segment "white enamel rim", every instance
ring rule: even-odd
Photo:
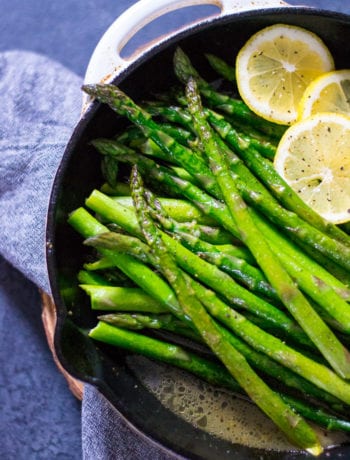
[[[166,41],[180,32],[210,20],[214,17],[218,18],[235,13],[261,9],[292,6],[281,0],[257,0],[253,1],[241,0],[139,0],[116,19],[106,31],[98,43],[91,57],[85,74],[84,83],[88,84],[102,82],[107,83],[112,81],[145,52]],[[216,5],[220,10],[219,15],[213,15],[203,20],[195,21],[165,35],[153,42],[146,44],[127,59],[121,57],[120,53],[129,40],[140,30],[149,23],[165,14],[182,8],[197,5]],[[87,109],[91,101],[88,97],[84,95],[83,104],[83,112]]]

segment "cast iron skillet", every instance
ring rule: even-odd
[[[97,387],[133,427],[165,448],[189,458],[217,460],[232,459],[271,459],[288,460],[310,457],[305,454],[273,452],[231,444],[194,427],[163,407],[154,396],[142,386],[126,363],[126,353],[120,350],[98,345],[86,337],[81,331],[91,327],[96,323],[95,316],[90,310],[86,297],[76,288],[76,274],[86,256],[82,248],[81,239],[66,223],[68,213],[81,205],[93,188],[100,185],[99,158],[89,144],[90,140],[99,136],[109,136],[124,128],[124,122],[105,106],[94,102],[76,127],[68,144],[54,182],[49,208],[47,230],[47,260],[53,298],[57,309],[57,323],[54,342],[57,355],[64,368],[74,376]],[[181,32],[142,55],[114,80],[128,95],[137,100],[154,91],[166,90],[175,80],[172,70],[172,57],[176,46],[180,45],[190,57],[203,76],[209,80],[214,76],[203,56],[208,51],[229,60],[253,33],[266,26],[276,23],[296,24],[315,32],[325,41],[334,57],[337,68],[349,67],[350,16],[300,7],[263,9],[231,14],[206,21]],[[331,450],[332,458],[350,458],[350,445],[344,445]],[[326,452],[318,458],[329,458],[330,452]]]

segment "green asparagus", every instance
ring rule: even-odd
[[[235,393],[241,393],[242,389],[235,379],[220,365],[186,350],[178,345],[171,344],[158,339],[145,336],[136,332],[107,324],[102,320],[91,330],[89,334],[93,339],[134,352],[147,357],[176,366],[189,372],[201,378],[211,384],[229,389]],[[350,431],[350,426],[349,422],[329,414],[321,409],[312,406],[285,394],[280,394],[281,398],[291,407],[303,416],[330,430],[337,430]]]
[[[167,311],[163,304],[155,299],[154,297],[147,294],[140,288],[133,288],[110,286],[82,284],[80,286],[90,298],[91,304],[91,308],[94,310],[131,311],[135,312],[139,311],[153,313],[163,313]]]
[[[214,108],[223,110],[231,115],[233,114],[246,123],[278,139],[282,136],[286,129],[284,126],[273,124],[275,123],[268,122],[254,114],[243,102],[243,101],[232,98],[216,91],[203,79],[193,67],[189,59],[183,51],[179,48],[177,48],[174,55],[174,69],[179,80],[186,84],[189,78],[192,77],[196,78],[199,84],[199,88],[202,93]]]
[[[237,189],[234,178],[225,157],[225,153],[216,142],[202,110],[200,99],[195,81],[190,79],[186,88],[189,107],[198,135],[202,137],[209,163],[224,196],[225,201],[234,220],[239,230],[242,241],[246,244],[254,256],[269,281],[278,294],[280,299],[293,316],[337,373],[344,378],[350,378],[350,354],[343,345],[315,311],[307,300],[297,288],[292,280],[270,248],[265,239],[256,227],[248,209]]]
[[[283,330],[292,337],[306,346],[311,346],[310,341],[303,331],[300,329],[290,317],[280,310],[237,284],[229,275],[223,272],[216,267],[206,262],[166,234],[162,233],[168,249],[176,258],[178,262],[183,268],[196,276],[209,286],[220,291],[220,294],[224,296],[229,302],[237,305],[241,308],[247,309],[253,313],[271,322],[271,324]],[[140,228],[135,221],[135,214],[125,208],[120,207],[110,198],[95,190],[86,201],[87,206],[94,211],[108,220],[116,222],[128,232],[135,235],[140,236]],[[114,234],[110,234],[110,242],[117,238]]]
[[[97,217],[80,208],[72,212],[68,221],[94,250],[95,259],[89,259],[78,274],[79,285],[88,297],[99,322],[90,333],[91,337],[185,369],[214,384],[247,394],[281,429],[292,442],[317,456],[322,450],[317,436],[300,415],[330,429],[350,430],[350,422],[327,412],[346,413],[350,400],[350,354],[345,346],[350,343],[350,275],[350,238],[346,231],[326,222],[304,205],[275,172],[270,161],[285,127],[268,122],[253,114],[244,103],[216,90],[200,76],[182,50],[178,49],[174,57],[174,69],[179,80],[186,84],[186,94],[176,89],[141,107],[114,85],[85,85],[83,89],[129,120],[130,125],[112,139],[96,139],[91,142],[102,155],[101,164],[105,184],[87,198],[86,205]],[[217,57],[208,56],[210,63],[220,76],[232,79],[232,69]],[[168,332],[172,344],[137,333],[131,330],[162,329]],[[213,358],[205,359],[193,353],[195,349],[213,353],[222,365]],[[142,177],[160,194],[160,198],[144,187]],[[131,168],[130,184],[125,178]],[[201,93],[207,107],[201,107]],[[177,343],[187,343],[189,348],[180,347]],[[160,337],[166,333],[149,333]]]
[[[225,337],[247,360],[253,367],[274,378],[287,386],[295,389],[311,398],[316,398],[322,401],[335,411],[342,412],[347,411],[343,404],[340,400],[329,393],[321,389],[277,362],[273,360],[263,353],[257,351],[241,339],[231,332],[220,326],[221,331]],[[192,329],[178,321],[174,316],[165,314],[159,315],[119,313],[99,315],[98,319],[112,325],[134,330],[151,329],[161,329],[168,330],[182,336],[189,337],[197,342],[202,342],[201,336]],[[197,290],[201,286],[197,284]]]
[[[189,200],[206,215],[214,219],[239,239],[239,235],[236,226],[224,204],[208,195],[192,183],[171,174],[171,172],[162,166],[158,166],[151,160],[135,154],[125,154],[119,157],[120,161],[137,164],[147,176],[173,189],[176,193],[180,193]],[[295,278],[299,282],[306,276],[304,286],[307,286],[307,279],[311,274],[314,278],[314,282],[321,282],[335,290],[337,294],[346,299],[349,299],[349,288],[343,283],[329,273],[311,259],[305,256],[305,254],[271,226],[266,223],[258,213],[252,212],[252,216],[256,224],[265,235],[268,234],[269,243],[277,255],[285,253],[289,256],[284,257],[281,261],[291,276]],[[295,268],[292,260],[295,259],[300,267],[295,273]],[[318,295],[318,302],[324,303],[323,297]],[[99,146],[109,150],[110,144]]]
[[[165,277],[176,293],[180,305],[185,315],[190,317],[198,332],[207,344],[251,398],[280,428],[291,441],[313,454],[320,454],[322,448],[314,432],[303,419],[291,410],[276,393],[271,390],[258,376],[249,365],[242,355],[230,344],[224,340],[220,331],[213,320],[206,312],[202,304],[193,293],[192,289],[178,268],[172,256],[168,253],[160,235],[149,214],[145,202],[143,185],[136,166],[134,165],[131,178],[132,188],[132,194],[139,223],[142,227],[142,232],[154,255],[158,260],[158,265]]]
[[[167,135],[161,132],[148,113],[144,111],[121,91],[113,85],[89,85],[83,87],[88,94],[98,97],[102,101],[107,103],[117,112],[128,117],[132,122],[142,126],[143,130],[163,149],[170,161],[174,161],[184,167],[201,183],[205,190],[218,198],[222,198],[222,194],[217,185],[212,173],[202,158],[187,148],[178,143]],[[242,165],[237,162],[241,176],[244,171],[244,178],[237,179],[239,189],[245,200],[262,210],[275,224],[279,225],[294,238],[300,239],[310,245],[316,250],[321,252],[345,268],[350,270],[350,248],[340,242],[329,237],[305,222],[296,214],[286,210],[280,206],[260,183],[254,179],[248,169],[243,169]],[[231,167],[236,163],[231,162]]]

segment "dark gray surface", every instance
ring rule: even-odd
[[[0,258],[0,405],[0,458],[7,460],[18,459],[81,459],[80,424],[80,405],[69,392],[63,378],[57,370],[47,347],[40,317],[40,299],[36,287]],[[122,11],[134,3],[130,0],[0,0],[1,21],[0,30],[0,51],[17,49],[34,51],[51,57],[79,75],[83,75],[90,55],[102,33]],[[319,1],[289,2],[295,4],[310,5],[350,13],[350,6],[347,1]],[[182,15],[178,15],[166,19],[164,27],[179,23]],[[153,29],[148,28],[147,36],[152,36],[160,27],[158,22]]]
[[[0,389],[1,387],[0,457],[5,460],[20,459],[72,459],[81,457],[80,424],[80,405],[67,390],[66,384],[53,363],[51,354],[48,350],[42,328],[40,316],[40,301],[38,292],[23,276],[11,269],[1,259],[0,264],[0,306],[1,338],[0,346],[1,378]]]

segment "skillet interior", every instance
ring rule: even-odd
[[[154,396],[143,387],[126,363],[126,352],[94,344],[81,331],[95,325],[95,316],[90,310],[86,297],[76,289],[76,274],[85,257],[80,238],[66,223],[68,213],[84,203],[84,199],[94,187],[100,184],[98,156],[88,144],[89,140],[99,136],[109,136],[125,126],[109,109],[96,103],[91,108],[77,126],[68,145],[56,177],[52,193],[48,218],[47,237],[49,275],[58,318],[55,336],[55,347],[59,359],[68,372],[82,380],[96,385],[126,419],[146,435],[170,449],[187,457],[213,460],[229,458],[242,459],[291,459],[309,457],[302,454],[268,452],[228,443],[194,427],[163,407]],[[166,90],[175,80],[172,70],[172,58],[175,47],[179,45],[187,52],[202,75],[209,80],[214,77],[204,57],[204,53],[211,52],[231,61],[246,39],[257,30],[277,22],[299,25],[315,32],[325,41],[334,57],[337,68],[349,67],[349,57],[350,18],[344,15],[301,8],[283,8],[244,13],[213,20],[181,34],[149,53],[144,54],[138,61],[117,78],[116,83],[133,98],[137,100],[150,93]],[[338,458],[350,458],[350,446],[343,446],[332,450],[332,454]],[[327,458],[325,454],[318,458]]]

